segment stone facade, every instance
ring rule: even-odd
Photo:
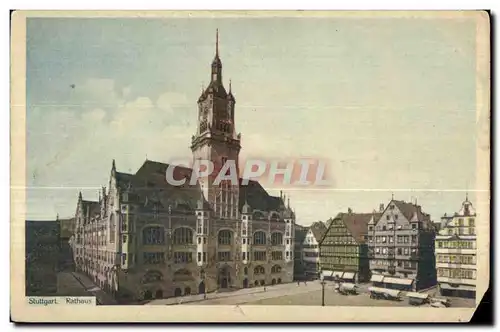
[[[442,295],[446,295],[475,298],[475,293],[477,273],[476,232],[476,213],[470,201],[466,197],[459,212],[450,216],[444,215],[441,220],[441,229],[436,237],[436,244],[435,249],[436,253],[437,277],[440,291]]]
[[[428,214],[424,213],[420,205],[392,199],[382,212],[380,218],[371,220],[368,226],[368,237],[370,261],[370,267],[372,274],[372,281],[385,284],[386,287],[413,290],[420,290],[436,285],[436,271],[434,249],[435,230]],[[385,277],[382,279],[376,279],[381,276]]]
[[[210,292],[221,289],[240,288],[289,282],[293,281],[295,214],[282,197],[270,196],[258,182],[241,180],[236,184],[224,180],[220,185],[213,185],[214,175],[199,178],[194,185],[190,185],[193,169],[175,166],[173,175],[175,180],[187,179],[183,185],[174,185],[165,181],[168,164],[147,160],[135,174],[118,172],[114,160],[111,168],[108,189],[103,188],[98,202],[84,201],[80,193],[76,212],[75,235],[73,241],[75,261],[78,269],[90,275],[98,285],[125,301],[134,301]],[[196,134],[192,137],[191,146],[194,162],[200,159],[213,161],[218,171],[229,161],[234,161],[237,169],[242,135],[236,134],[234,120],[235,99],[230,89],[226,92],[222,81],[222,68],[217,45],[212,67],[211,81],[198,100],[198,124]]]

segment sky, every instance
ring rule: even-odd
[[[206,18],[29,18],[27,24],[27,219],[52,219],[74,215],[79,190],[85,198],[97,200],[100,188],[108,184],[113,158],[119,171],[134,173],[146,159],[167,162],[178,158],[191,159],[190,140],[196,129],[197,103],[202,87],[209,83],[211,62],[215,52],[215,30],[219,29],[219,49],[225,87],[231,79],[236,102],[235,115],[236,128],[242,135],[240,158],[254,157],[291,159],[313,157],[328,161],[327,168],[332,180],[331,187],[283,187],[296,212],[298,224],[308,225],[317,220],[325,220],[350,208],[355,212],[369,212],[394,198],[408,201],[414,199],[437,221],[445,213],[458,211],[467,191],[474,204],[477,129],[476,120],[476,79],[475,20],[471,18],[440,19],[426,18]],[[269,193],[279,195],[279,188],[273,187]]]

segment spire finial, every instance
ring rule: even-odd
[[[219,39],[219,31],[217,27],[216,32],[216,53],[217,57],[219,53],[218,49]]]
[[[392,200],[394,200],[394,193],[392,193]]]
[[[290,197],[288,197],[288,208],[290,208]]]
[[[466,202],[468,202],[468,193],[466,190]]]
[[[229,93],[231,93],[231,78],[229,81]]]
[[[112,170],[116,170],[115,159],[113,159],[112,162]]]

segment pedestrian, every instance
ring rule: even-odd
[[[264,292],[266,292],[266,286],[264,286]]]
[[[308,281],[304,280],[304,283],[307,287],[307,282]]]
[[[297,284],[299,287],[300,285],[300,281],[298,279]]]

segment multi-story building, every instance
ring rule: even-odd
[[[320,243],[320,257],[322,274],[324,278],[337,278],[341,280],[353,282],[366,282],[370,280],[370,273],[367,241],[368,223],[378,219],[381,214],[376,212],[368,213],[353,213],[351,209],[348,209],[348,213],[340,213],[330,221],[330,225],[324,235]]]
[[[320,270],[320,254],[319,244],[326,231],[326,226],[320,221],[313,223],[309,228],[303,241],[302,248],[302,258],[304,265],[304,273],[307,278],[318,278]]]
[[[184,184],[174,184],[165,180],[168,164],[146,160],[135,174],[118,172],[114,160],[110,173],[108,189],[103,191],[98,202],[84,201],[80,194],[76,216],[75,257],[78,267],[93,277],[98,284],[127,300],[140,300],[209,292],[219,289],[238,288],[289,282],[293,280],[295,214],[282,197],[271,196],[258,182],[239,179],[239,183],[224,181],[217,185],[213,184],[216,172],[191,182],[193,169],[176,166],[172,175],[176,181],[187,180]],[[198,99],[198,121],[196,133],[191,140],[193,163],[198,160],[212,161],[218,171],[229,161],[234,161],[239,175],[239,152],[241,148],[241,135],[235,131],[235,99],[231,91],[226,91],[222,81],[222,64],[219,56],[217,39],[215,56],[212,62],[210,83]]]
[[[294,273],[293,271],[294,276],[294,280],[301,280],[305,278],[305,268],[303,258],[303,243],[305,238],[308,231],[307,227],[296,224],[294,228]]]
[[[372,273],[371,282],[389,288],[417,291],[436,285],[436,271],[434,251],[435,230],[429,214],[424,213],[420,205],[392,199],[384,210],[381,204],[382,215],[376,220],[372,220],[368,226],[368,238],[370,261],[370,268]]]
[[[459,212],[451,216],[444,215],[441,220],[441,229],[436,237],[436,243],[435,248],[437,264],[437,279],[440,291],[442,295],[466,297],[474,298],[476,285],[476,266],[477,262],[476,247],[476,213],[471,202],[466,197]]]
[[[26,257],[25,262],[25,296],[53,296],[57,295],[58,289],[58,280],[57,273],[59,269],[60,249],[60,238],[59,234],[60,228],[58,221],[50,220],[27,220],[25,226],[25,253]]]
[[[72,252],[72,248],[71,243],[74,232],[75,219],[73,218],[60,219],[58,215],[57,220],[60,227],[60,249],[59,270],[74,270],[74,256]]]

